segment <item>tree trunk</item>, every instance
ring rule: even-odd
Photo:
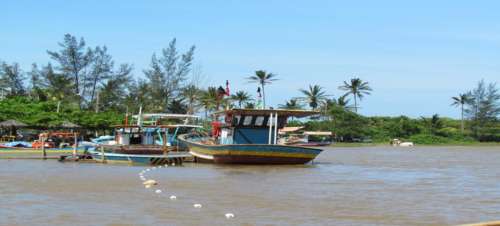
[[[357,114],[357,99],[356,94],[353,94],[354,98],[354,103],[355,101],[354,105],[355,103],[355,111]]]
[[[98,113],[99,113],[99,99],[100,101],[99,97],[99,93],[98,91],[96,97],[95,112]]]
[[[264,83],[261,83],[262,89],[263,103],[263,108],[266,109],[266,99],[264,85],[265,87]]]
[[[90,102],[93,102],[95,95],[96,86],[97,82],[97,76],[95,76],[94,79],[92,90]]]
[[[461,133],[464,134],[464,106],[462,103],[461,108]]]

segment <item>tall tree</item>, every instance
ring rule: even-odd
[[[128,84],[127,90],[129,91],[124,101],[127,108],[128,108],[128,112],[138,112],[140,107],[141,106],[142,106],[146,109],[152,109],[149,105],[152,101],[149,94],[150,90],[148,83],[144,80],[140,79],[137,81],[130,80],[132,81]]]
[[[85,88],[90,89],[89,100],[90,103],[94,103],[94,100],[99,83],[105,84],[107,79],[109,79],[113,76],[113,72],[114,62],[111,55],[107,53],[107,46],[101,47],[97,46],[93,51],[93,57],[90,66],[90,70],[89,74],[86,79],[85,84]]]
[[[128,88],[132,80],[131,73],[132,67],[127,64],[122,64],[118,71],[112,73],[106,80],[101,88],[97,91],[96,95],[99,95],[99,103],[95,102],[96,111],[98,112],[101,108],[104,110],[110,110],[121,111],[126,110],[126,101],[128,92]]]
[[[200,103],[203,107],[205,111],[205,118],[208,118],[208,112],[212,110],[215,110],[217,104],[218,98],[218,92],[216,87],[208,87],[207,90],[203,91],[202,95],[200,99]]]
[[[168,107],[167,106],[167,111],[175,114],[186,114],[188,110],[188,106],[183,103],[185,101],[181,98],[177,99],[176,97],[176,99],[172,99],[172,101],[170,101]]]
[[[256,105],[255,107],[255,103],[251,102],[247,102],[244,107],[246,109],[255,109]]]
[[[237,92],[231,96],[231,99],[237,102],[240,109],[242,108],[243,104],[251,100],[252,99],[250,95],[250,94],[246,93],[248,92],[243,91],[239,91]]]
[[[18,63],[8,64],[3,61],[0,65],[0,95],[4,96],[9,96],[24,95],[26,91],[24,84],[25,77]]]
[[[370,95],[370,94],[372,90],[368,83],[369,82],[363,82],[361,79],[357,78],[352,78],[349,83],[346,81],[344,81],[344,85],[343,85],[338,88],[347,92],[343,95],[347,95],[352,94],[354,99],[354,107],[356,114],[358,109],[358,105],[357,101],[359,98],[360,102],[365,95]]]
[[[439,129],[443,128],[443,122],[439,116],[438,114],[434,114],[431,118],[420,117],[427,128],[430,134],[435,135]]]
[[[325,92],[321,86],[317,85],[309,85],[309,90],[301,89],[300,88],[300,92],[306,97],[302,98],[302,99],[306,101],[313,110],[317,110],[315,109],[325,100],[327,96]]]
[[[282,109],[296,110],[299,110],[303,108],[302,104],[296,99],[295,98],[289,100],[284,104],[278,106]]]
[[[193,84],[192,84],[183,88],[182,93],[182,95],[184,99],[187,103],[188,110],[187,111],[188,114],[194,114],[196,110],[196,104],[199,99],[200,99],[201,93],[200,89]]]
[[[482,79],[478,84],[477,87],[470,92],[470,100],[467,104],[467,109],[466,107],[465,112],[471,120],[472,130],[476,138],[482,139],[480,138],[486,131],[487,127],[494,124],[498,120],[498,116],[500,113],[500,95],[496,86],[496,83],[491,83],[487,85]]]
[[[92,61],[93,57],[93,53],[91,49],[86,49],[86,43],[82,37],[79,42],[76,37],[70,34],[66,34],[63,41],[58,45],[62,48],[58,51],[47,51],[47,52],[53,60],[57,61],[59,65],[57,69],[61,71],[62,74],[68,77],[72,77],[73,79],[74,94],[78,97],[78,105],[81,109],[82,96],[81,83],[86,80],[88,67]]]
[[[155,105],[161,109],[155,109],[156,111],[164,109],[168,106],[169,100],[177,96],[182,90],[183,84],[186,80],[189,73],[190,72],[194,54],[195,46],[191,46],[187,52],[179,56],[176,46],[176,39],[173,39],[167,48],[162,50],[162,54],[158,59],[154,53],[152,58],[150,68],[144,71],[145,74],[151,87],[151,97],[156,103]]]
[[[49,63],[39,71],[40,76],[45,82],[44,87],[45,93],[46,91],[47,98],[58,102],[58,107],[62,103],[71,104],[75,104],[78,97],[74,94],[74,90],[72,84],[72,78],[64,75],[60,73],[55,72],[51,64]]]
[[[259,71],[255,71],[255,75],[253,75],[247,78],[250,82],[257,83],[259,83],[262,89],[263,100],[263,104],[264,108],[266,108],[266,104],[265,85],[267,84],[271,84],[272,82],[278,80],[274,78],[278,75],[271,73],[267,73],[266,71],[262,70],[257,70]]]
[[[329,99],[326,100],[325,103],[327,110],[332,108],[333,107],[337,106],[346,110],[350,110],[352,108],[349,104],[350,99],[346,98],[348,97],[344,95],[342,96],[341,96],[336,99],[335,98]]]
[[[453,102],[451,105],[453,106],[460,107],[461,111],[461,129],[462,135],[464,132],[464,107],[466,104],[470,102],[470,96],[468,93],[464,93],[462,94],[457,95],[459,96],[452,97]]]

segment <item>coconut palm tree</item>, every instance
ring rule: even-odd
[[[308,103],[310,107],[314,110],[319,106],[319,104],[326,100],[327,96],[325,92],[321,86],[317,85],[309,85],[309,90],[299,89],[301,93],[306,96],[302,99],[304,100]]]
[[[349,84],[347,81],[344,81],[344,85],[340,86],[339,89],[346,91],[348,91],[343,95],[346,96],[352,94],[354,98],[354,107],[356,114],[358,109],[358,105],[357,101],[359,98],[360,102],[364,96],[365,95],[370,95],[370,94],[372,90],[370,86],[369,88],[368,82],[364,82],[360,79],[358,78],[355,78],[351,79]]]
[[[452,97],[453,102],[451,105],[456,107],[460,106],[461,110],[461,132],[464,133],[464,105],[468,104],[471,100],[470,94],[466,93],[462,93],[464,94],[459,94],[458,96]]]
[[[217,88],[215,87],[208,87],[207,90],[203,91],[201,96],[200,99],[200,103],[203,107],[205,111],[205,118],[208,118],[208,112],[215,109],[218,101],[218,95]]]
[[[240,109],[242,108],[243,104],[251,100],[252,99],[250,95],[250,94],[246,93],[248,92],[243,91],[239,91],[237,92],[231,96],[231,99],[238,102],[238,105]]]
[[[262,89],[263,100],[263,104],[264,108],[266,108],[266,104],[265,87],[266,84],[271,84],[272,82],[278,80],[274,78],[278,75],[271,73],[266,73],[268,72],[261,70],[257,70],[259,71],[255,71],[255,75],[248,77],[249,82],[258,83],[259,83]]]
[[[279,108],[284,109],[295,110],[299,110],[303,108],[303,107],[297,99],[290,99],[290,100],[285,103],[286,104],[279,105]]]
[[[194,114],[195,112],[196,103],[200,97],[201,96],[201,92],[200,91],[196,86],[191,84],[182,89],[181,94],[187,103],[188,109],[187,113],[190,114]]]
[[[255,103],[251,102],[247,102],[244,107],[246,109],[255,109]]]

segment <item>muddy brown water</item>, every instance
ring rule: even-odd
[[[297,166],[244,166],[197,164],[186,164],[181,167],[171,167],[152,170],[145,174],[145,178],[158,180],[159,184],[153,189],[145,189],[138,175],[145,167],[120,165],[109,165],[86,163],[62,163],[52,160],[0,160],[0,225],[323,225],[451,225],[500,219],[500,147],[419,147],[413,148],[366,147],[362,148],[330,148],[322,153],[313,164]],[[234,218],[226,220],[225,213],[234,213]],[[193,208],[194,203],[201,203],[203,208]],[[176,195],[178,200],[170,200],[169,195]],[[155,189],[162,189],[162,194],[155,194]]]

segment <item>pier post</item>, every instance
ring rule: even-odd
[[[73,158],[76,159],[77,153],[77,149],[78,145],[77,140],[77,136],[76,132],[72,135],[74,135],[74,145],[73,154]]]
[[[42,144],[41,143],[42,148],[43,158],[45,160],[47,159],[47,155],[45,147],[45,138],[42,134],[41,140]]]
[[[102,163],[106,163],[105,162],[104,147],[102,146],[100,146],[101,154],[101,159]]]

